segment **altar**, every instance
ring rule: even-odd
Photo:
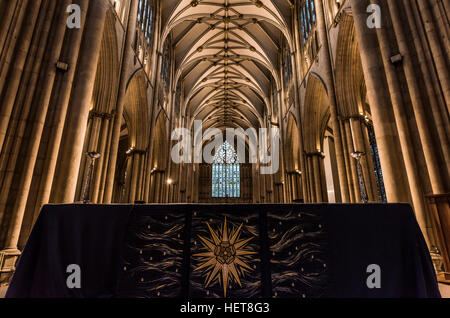
[[[44,207],[21,256],[6,297],[73,298],[268,298],[300,298],[351,297],[377,298],[384,297],[440,297],[436,278],[428,249],[410,206],[405,204],[341,204],[243,205],[239,204],[219,205],[178,204],[164,205],[48,205]],[[73,266],[79,269],[80,285],[75,287],[68,284]]]

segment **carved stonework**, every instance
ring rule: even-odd
[[[0,251],[0,285],[3,285],[8,284],[16,268],[16,264],[19,257],[21,253],[19,250],[15,249],[8,249],[6,250]]]

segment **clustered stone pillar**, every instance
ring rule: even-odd
[[[0,236],[0,243],[3,249],[0,253],[0,284],[5,280],[14,268],[19,252],[17,248],[26,205],[30,190],[31,178],[34,169],[50,98],[56,75],[55,63],[60,53],[65,33],[65,7],[70,1],[9,1],[7,5],[2,1],[2,13],[0,37],[1,42],[0,61],[0,149],[2,153],[0,160],[1,182],[0,223],[5,229]],[[16,170],[21,171],[18,182],[14,180]],[[13,202],[7,201],[9,196],[15,197]],[[28,138],[27,148],[22,147]],[[13,188],[13,181],[17,182]]]
[[[146,150],[133,149],[128,154],[128,159],[126,184],[125,189],[126,189],[125,198],[125,202],[130,202],[141,201],[142,178],[144,173],[143,164],[145,160]]]
[[[73,86],[63,135],[60,148],[60,153],[56,170],[51,200],[55,202],[68,203],[74,201],[75,197],[81,159],[83,155],[83,150],[88,119],[97,68],[97,65],[100,53],[100,48],[105,22],[107,6],[106,1],[90,1],[88,14],[81,47],[82,54],[78,61],[76,73],[76,79]]]
[[[115,111],[115,116],[113,122],[113,127],[108,164],[108,170],[109,172],[106,177],[106,183],[104,197],[103,199],[104,203],[111,203],[114,185],[114,180],[117,160],[120,135],[122,124],[127,85],[129,78],[129,73],[130,67],[129,63],[134,53],[132,46],[136,35],[137,12],[138,8],[138,0],[131,0],[130,5],[130,11],[128,20],[128,24],[125,37],[124,50],[120,75],[118,96],[117,101],[117,107]]]
[[[419,135],[432,188],[433,193],[440,194],[444,193],[446,188],[445,184],[447,180],[441,177],[448,178],[446,173],[443,174],[438,162],[426,113],[428,111],[425,107],[423,99],[421,95],[422,88],[418,82],[418,75],[415,69],[405,33],[402,14],[398,7],[398,2],[394,1],[388,1],[388,7],[390,12],[394,30],[399,48],[403,58],[403,67],[409,94],[411,98],[411,102],[417,125]]]
[[[309,188],[309,202],[315,202],[313,203],[324,202],[328,202],[328,197],[326,187],[324,167],[324,154],[320,152],[313,152],[311,153],[306,153],[306,164],[308,176],[308,181],[307,185]]]
[[[434,240],[430,224],[428,208],[424,194],[443,194],[449,191],[449,177],[448,79],[448,68],[441,44],[447,38],[438,39],[439,35],[445,27],[440,16],[433,19],[430,10],[430,1],[409,2],[405,1],[361,0],[354,3],[352,7],[355,20],[356,32],[361,51],[361,56],[375,128],[388,200],[393,202],[408,201],[413,203],[417,218],[429,244]],[[366,9],[369,4],[379,5],[383,10],[382,28],[372,29],[367,26],[368,15]],[[427,45],[431,50],[426,52]]]
[[[21,175],[19,185],[19,191],[12,209],[11,213],[13,217],[10,228],[8,232],[8,239],[6,245],[6,249],[16,249],[19,237],[30,189],[33,172],[36,162],[49,104],[51,91],[56,75],[56,69],[51,63],[57,59],[60,53],[65,32],[65,22],[64,15],[58,10],[56,28],[50,43],[52,48],[43,62],[44,54],[43,50],[45,46],[40,46],[41,50],[38,54],[35,62],[38,67],[42,65],[43,72],[39,80],[44,84],[37,94],[37,99],[34,105],[35,112],[34,121],[31,132],[32,137],[28,146],[27,153],[23,165],[24,169]],[[33,96],[33,90],[36,86],[38,69],[35,69],[33,73],[35,77],[31,85],[31,91],[27,89],[27,96]],[[21,132],[22,135],[27,124],[27,119],[30,113],[29,111],[23,111],[22,116],[26,116],[21,121],[22,125]],[[60,10],[66,6],[70,1],[63,1],[61,6],[52,6],[47,13],[54,14],[56,9]],[[43,35],[49,35],[50,21],[43,26]],[[25,105],[31,107],[32,103],[31,99],[27,98]],[[15,140],[17,145],[22,140]],[[47,15],[46,19],[51,20]],[[47,38],[44,36],[43,41]]]
[[[89,116],[89,120],[83,153],[96,152],[103,154],[107,153],[107,142],[110,135],[110,122],[113,115],[109,113],[100,113],[92,109]],[[102,155],[99,160],[97,160],[93,176],[92,185],[90,196],[90,203],[97,203],[102,202],[102,198],[103,192],[100,185],[104,184],[103,179],[108,172],[105,168],[105,163],[107,163],[107,156]],[[89,161],[87,156],[83,156],[80,168],[80,177],[78,178],[78,182],[75,200],[76,201],[81,198],[81,193],[84,182],[85,176],[89,166]]]
[[[330,104],[331,121],[333,128],[333,132],[335,139],[336,158],[339,176],[339,181],[342,194],[342,202],[349,202],[350,198],[347,185],[347,177],[345,173],[344,150],[341,141],[341,132],[339,124],[334,80],[333,76],[332,63],[330,55],[330,49],[328,39],[328,35],[326,26],[324,9],[322,0],[315,0],[315,4],[317,19],[317,27],[320,41],[322,45],[321,54],[325,61],[324,63],[325,67],[325,80],[328,91],[328,97]]]
[[[395,120],[384,74],[384,68],[378,44],[376,30],[368,28],[367,23],[368,15],[366,10],[370,2],[366,0],[354,1],[352,7],[354,18],[356,35],[361,54],[361,60],[367,88],[367,93],[373,117],[375,133],[377,137],[380,159],[384,177],[387,199],[392,202],[410,202],[410,193],[407,192],[408,186],[404,164],[400,155],[396,152],[401,149]]]
[[[89,0],[81,0],[74,2],[81,7],[81,29],[66,29],[66,34],[59,59],[62,63],[66,63],[68,69],[57,72],[52,95],[50,101],[51,106],[48,111],[49,130],[51,131],[47,141],[43,146],[45,149],[45,157],[42,170],[44,173],[41,177],[36,196],[37,196],[35,207],[34,219],[36,219],[42,205],[49,202],[57,165],[59,152],[63,134],[65,121],[69,106],[69,102],[71,94],[72,85],[75,79],[76,67],[81,48],[81,42],[83,38],[83,33],[89,5]],[[64,27],[67,27],[64,20]]]
[[[356,152],[362,152],[366,154],[361,159],[362,172],[370,201],[378,201],[378,190],[376,186],[376,182],[374,172],[374,168],[371,151],[369,143],[368,135],[363,133],[366,128],[364,123],[365,119],[358,116],[350,118],[350,122],[351,130],[353,138],[354,150]]]
[[[25,3],[21,6],[17,8],[20,17],[16,26],[17,32],[13,38],[18,38],[9,45],[16,44],[15,48],[3,51],[0,67],[1,67],[0,78],[3,79],[1,89],[1,96],[0,103],[2,106],[0,109],[0,150],[3,150],[3,148],[9,124],[10,118],[11,117],[21,81],[22,76],[25,70],[28,53],[32,40],[34,28],[38,21],[40,7],[42,0],[36,0],[29,4]],[[45,17],[40,15],[40,23]],[[5,29],[9,28],[7,25]]]
[[[49,202],[50,190],[56,183],[50,186],[54,180],[54,165],[58,152],[68,160],[58,160],[69,165],[68,169],[64,168],[64,177],[70,184],[58,187],[67,194],[60,196],[68,199],[75,190],[79,165],[72,164],[71,160],[82,155],[78,146],[82,146],[87,118],[99,51],[108,2],[104,0],[92,2],[85,0],[72,1],[81,7],[81,28],[71,30],[67,28],[67,6],[73,2],[69,0],[55,1],[39,0],[35,1],[16,1],[2,2],[1,7],[5,10],[2,14],[0,37],[2,48],[0,52],[0,99],[2,107],[0,107],[0,171],[2,185],[0,198],[0,223],[5,229],[0,236],[0,244],[3,249],[0,253],[0,284],[13,269],[19,252],[18,245],[26,209],[34,210],[36,205]],[[68,130],[73,130],[74,135],[65,137],[71,140],[63,145],[57,130],[50,134],[44,132],[52,127],[47,124],[52,121],[62,127],[66,122]],[[35,169],[39,170],[42,187],[31,188],[34,178]],[[71,100],[71,118],[66,118],[70,94],[77,96]],[[75,74],[82,79],[72,89],[72,84]],[[38,159],[41,153],[45,158],[44,162]],[[31,224],[34,213],[30,213],[31,219],[26,221]],[[80,49],[84,53],[79,55]]]

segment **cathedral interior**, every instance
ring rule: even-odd
[[[450,191],[450,58],[450,0],[55,0],[0,0],[0,284],[6,286],[44,205],[83,202],[94,204],[147,204],[200,203],[229,204],[388,203],[410,203],[434,262],[446,263],[449,271],[450,233],[449,195]],[[211,128],[224,133],[229,129],[278,130],[278,134],[264,139],[279,138],[279,167],[271,175],[260,172],[268,163],[259,158],[253,162],[240,162],[236,146],[223,140],[210,163],[187,160],[178,163],[172,160],[173,148],[179,141],[174,131],[184,129],[194,135],[197,122],[202,122],[203,131]],[[247,136],[243,150],[247,156],[252,149]],[[200,147],[205,150],[214,138],[205,138]],[[192,154],[194,146],[189,143],[186,151]],[[445,217],[435,221],[440,212]]]

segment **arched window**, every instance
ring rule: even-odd
[[[231,145],[226,141],[218,150],[214,158],[214,162],[212,166],[212,198],[240,198],[240,168],[237,154]]]
[[[301,29],[303,37],[303,42],[305,43],[309,37],[312,29],[316,22],[316,16],[314,4],[314,0],[302,0],[304,1],[300,1],[299,12],[299,18],[301,26]]]
[[[315,9],[314,0],[298,0],[298,7],[297,11],[298,21],[298,28],[301,39],[300,42],[300,50],[302,54],[303,74],[301,75],[305,76],[307,71],[308,71],[316,57],[319,50],[319,43],[316,28],[316,13]]]
[[[153,24],[153,5],[152,0],[140,0],[139,2],[138,13],[138,26],[143,33],[145,39],[148,44],[150,45],[151,41],[152,30]]]
[[[154,37],[154,31],[153,29],[155,21],[154,20],[155,0],[139,0],[138,12],[137,19],[137,34],[136,39],[135,48],[137,55],[145,70],[149,74],[151,65],[150,61],[152,52],[152,44]]]

